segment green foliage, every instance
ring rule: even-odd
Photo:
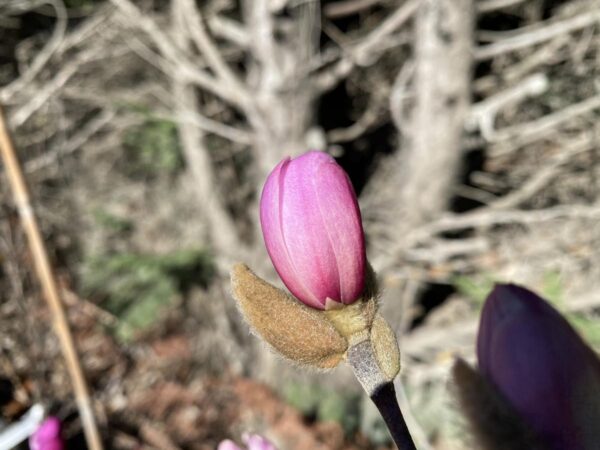
[[[479,274],[473,276],[459,275],[453,278],[452,283],[457,291],[473,303],[479,308],[481,308],[487,297],[493,288],[496,280],[491,274]]]
[[[283,396],[288,403],[297,409],[305,416],[314,417],[320,421],[334,421],[340,423],[347,434],[354,432],[358,427],[360,420],[360,396],[354,393],[344,392],[344,393],[327,390],[316,384],[307,384],[292,382],[283,387]]]
[[[567,315],[567,318],[574,328],[578,330],[589,345],[597,349],[600,348],[600,320],[596,317],[592,317],[579,313],[572,313]]]
[[[543,276],[542,281],[541,292],[541,296],[546,299],[551,303],[558,307],[562,304],[563,300],[563,291],[562,280],[559,272],[555,271],[546,271]]]
[[[206,286],[215,273],[211,259],[206,252],[199,250],[183,250],[163,255],[143,255],[131,253],[119,253],[94,257],[86,262],[82,280],[83,289],[86,294],[101,299],[105,308],[118,317],[119,321],[114,331],[117,337],[126,342],[134,338],[137,333],[150,327],[164,310],[183,291],[194,285]]]
[[[360,395],[349,393],[340,393],[333,391],[327,391],[318,404],[317,414],[317,418],[322,421],[334,421],[340,423],[348,435],[356,430],[360,421]]]
[[[134,227],[133,223],[131,221],[110,213],[105,210],[101,208],[97,208],[92,211],[93,217],[96,223],[101,227],[107,230],[117,233],[126,233],[132,231]]]
[[[562,279],[560,273],[556,271],[549,270],[544,273],[539,288],[540,295],[558,309],[571,324],[575,328],[579,331],[586,341],[595,348],[600,348],[600,320],[580,313],[570,313],[565,311],[564,302],[564,292]],[[474,303],[479,308],[481,308],[487,296],[493,287],[496,278],[488,274],[480,274],[472,276],[458,276],[454,278],[453,283],[458,292]]]
[[[406,385],[405,390],[408,401],[412,408],[412,413],[426,435],[429,439],[435,439],[436,436],[442,436],[452,442],[457,443],[464,442],[465,436],[465,430],[463,426],[462,419],[456,406],[456,400],[448,383],[437,381],[417,386]],[[461,448],[462,446],[452,447],[453,448]]]
[[[469,276],[465,275],[459,275],[453,278],[452,283],[457,291],[480,308],[493,288],[495,283],[502,282],[495,275],[488,273],[482,273]],[[540,295],[555,305],[560,305],[563,297],[563,290],[561,277],[559,273],[555,271],[546,271],[543,276],[540,288]]]
[[[171,121],[153,118],[146,113],[146,119],[142,124],[134,126],[126,132],[123,142],[126,156],[126,172],[131,176],[154,176],[164,173],[172,175],[178,172],[183,166],[183,161],[177,128],[176,124]]]
[[[315,415],[318,406],[321,390],[318,386],[314,385],[292,382],[285,385],[283,389],[283,395],[287,403],[299,410],[304,416],[308,416]]]

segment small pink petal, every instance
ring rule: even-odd
[[[249,450],[277,450],[277,448],[268,440],[262,436],[255,434],[244,434],[242,438],[244,442],[247,446]]]
[[[65,448],[61,433],[61,423],[59,419],[55,417],[48,417],[39,427],[29,440],[29,445],[32,450],[62,450]]]
[[[219,445],[217,449],[218,450],[243,450],[232,441],[230,440],[223,440]]]

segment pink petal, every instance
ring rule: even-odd
[[[285,158],[270,174],[262,191],[260,203],[260,220],[266,247],[275,268],[284,283],[292,293],[299,299],[313,307],[320,307],[320,303],[304,284],[291,261],[286,242],[283,235],[283,230],[281,209],[282,197],[281,193],[284,182],[283,178],[290,162],[290,158]]]
[[[223,440],[219,445],[217,449],[218,450],[243,450],[232,441],[230,440]]]
[[[247,446],[249,450],[278,450],[270,441],[263,437],[259,435],[255,434],[245,434],[242,438],[244,442]]]
[[[64,443],[61,434],[61,423],[59,419],[55,417],[48,417],[39,427],[33,435],[29,438],[29,443],[31,450],[64,450]]]
[[[336,258],[319,203],[318,194],[314,188],[314,181],[319,165],[331,161],[332,157],[320,152],[309,152],[293,160],[285,175],[282,192],[282,218],[283,232],[288,250],[294,265],[298,278],[302,279],[313,297],[317,299],[322,309],[327,298],[339,301],[341,296],[339,278]]]
[[[347,175],[340,166],[331,161],[322,163],[318,168],[313,181],[320,210],[324,219],[324,225],[330,238],[329,240],[335,257],[339,281],[339,296],[330,298],[346,303],[351,303],[361,295],[364,289],[365,260],[366,262],[364,236],[359,206],[351,183]]]

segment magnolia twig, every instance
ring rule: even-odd
[[[0,151],[5,168],[7,177],[12,189],[15,203],[22,221],[23,227],[28,239],[36,270],[46,300],[54,317],[55,331],[59,339],[69,374],[73,383],[73,387],[87,445],[90,450],[102,450],[103,448],[93,411],[91,400],[66,316],[59,294],[57,284],[50,264],[48,255],[35,217],[32,208],[28,191],[20,164],[18,160],[7,128],[2,109],[0,109]]]
[[[417,450],[398,404],[393,381],[388,381],[381,371],[370,340],[364,340],[349,347],[347,354],[347,360],[359,382],[378,409],[386,424],[395,443],[399,450]]]
[[[416,450],[416,447],[409,432],[406,422],[397,402],[395,389],[392,382],[388,382],[370,397],[380,412],[399,450]]]

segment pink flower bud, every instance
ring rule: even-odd
[[[270,174],[263,189],[260,204],[260,220],[267,250],[279,275],[292,294],[308,306],[320,309],[326,309],[337,304],[350,304],[361,296],[365,283],[365,245],[360,213],[355,193],[347,175],[331,156],[319,151],[311,151],[297,158],[283,160]]]
[[[62,450],[65,448],[61,433],[61,423],[59,419],[55,417],[48,417],[38,428],[29,440],[29,445],[31,450]]]
[[[482,312],[477,345],[478,362],[482,375],[492,382],[531,428],[551,449],[558,450],[595,448],[600,440],[600,363],[593,350],[588,347],[564,318],[550,305],[532,292],[514,285],[497,285],[489,296]]]

